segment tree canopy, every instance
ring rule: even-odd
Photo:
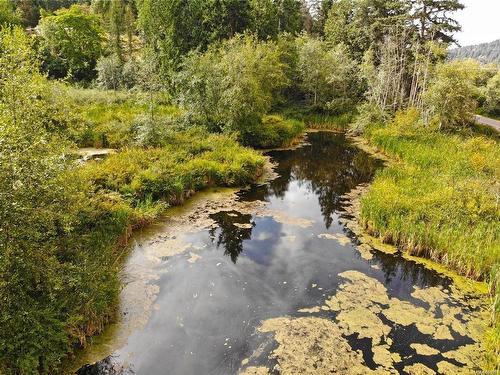
[[[94,70],[96,62],[103,50],[103,32],[97,16],[90,13],[89,8],[77,5],[73,5],[69,8],[58,9],[54,14],[47,14],[43,16],[38,27],[40,32],[42,49],[45,56],[44,67],[52,76],[60,78],[68,76],[78,79],[91,78],[95,76]]]

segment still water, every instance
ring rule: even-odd
[[[354,146],[341,134],[319,132],[308,134],[305,144],[294,150],[273,151],[268,154],[275,164],[277,176],[269,183],[253,186],[235,193],[221,193],[184,210],[180,217],[136,236],[124,273],[124,287],[121,310],[122,322],[111,328],[101,343],[89,348],[87,359],[106,359],[80,369],[78,374],[279,374],[454,373],[460,369],[478,370],[482,347],[478,344],[484,319],[481,303],[473,298],[461,295],[447,278],[414,262],[404,260],[399,254],[387,254],[362,245],[344,225],[346,199],[344,195],[360,184],[369,182],[382,164]]]

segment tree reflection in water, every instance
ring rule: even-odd
[[[248,214],[242,214],[235,211],[227,212],[223,211],[211,215],[211,218],[217,223],[218,227],[210,229],[210,236],[218,248],[222,246],[224,249],[224,254],[230,257],[233,263],[236,263],[238,256],[243,250],[243,241],[251,239],[252,230],[255,224],[252,220],[252,215]],[[244,227],[240,225],[244,225],[249,227]]]
[[[349,144],[344,135],[325,132],[309,133],[308,138],[310,143],[298,149],[291,151],[272,151],[268,153],[278,165],[276,171],[280,176],[265,186],[253,187],[250,192],[243,192],[242,199],[254,199],[267,200],[271,197],[283,198],[285,194],[289,190],[291,181],[295,181],[301,186],[305,185],[318,199],[325,225],[328,230],[332,224],[334,212],[342,208],[341,196],[359,184],[371,180],[376,170],[383,165],[381,161],[370,157],[367,153]]]

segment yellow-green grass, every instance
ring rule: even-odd
[[[168,205],[181,204],[185,197],[206,187],[219,186],[241,186],[256,180],[263,171],[265,158],[257,152],[239,145],[233,136],[210,134],[198,129],[191,129],[183,132],[173,132],[162,148],[126,148],[100,162],[90,162],[82,169],[82,173],[91,180],[96,188],[117,193],[135,207],[142,207],[149,202],[162,202]]]
[[[399,114],[388,126],[374,125],[367,129],[365,135],[371,142],[395,161],[378,173],[368,193],[362,201],[361,214],[363,223],[372,233],[381,237],[387,242],[394,243],[409,254],[435,260],[468,277],[489,282],[495,299],[493,321],[497,323],[489,335],[494,352],[499,355],[500,346],[498,317],[500,309],[498,298],[498,270],[500,261],[500,146],[497,139],[469,132],[449,134],[425,130],[409,120],[410,115]]]
[[[284,108],[279,111],[284,117],[296,119],[304,122],[305,126],[310,129],[325,130],[337,131],[341,132],[346,131],[348,127],[352,122],[355,116],[355,110],[348,110],[343,113],[331,113],[327,111],[320,111],[301,106],[289,106],[291,107]]]
[[[277,115],[264,115],[261,123],[255,127],[251,128],[248,133],[242,134],[244,139],[243,140],[245,143],[257,148],[264,149],[287,147],[291,145],[296,141],[298,137],[302,135],[305,129],[304,122],[299,120],[282,118],[284,117]]]
[[[177,118],[181,112],[178,107],[170,105],[167,98],[157,94],[152,99],[147,93],[137,92],[89,89],[80,89],[68,86],[66,93],[73,112],[78,114],[80,118],[80,123],[73,135],[77,144],[81,147],[102,147],[119,148],[132,145],[135,141],[136,133],[135,124],[140,116],[153,114],[156,121],[161,121],[167,118]]]

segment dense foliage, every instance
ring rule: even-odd
[[[260,38],[276,37],[280,32],[299,33],[302,27],[301,4],[300,0],[282,0],[278,1],[266,0],[241,1],[237,0],[197,0],[188,2],[165,0],[139,0],[138,5],[140,27],[146,37],[146,41],[153,49],[164,73],[168,74],[172,69],[176,69],[183,56],[195,49],[204,50],[212,43],[226,39],[247,31],[255,31]]]
[[[68,91],[54,90],[40,71],[29,38],[21,29],[6,30],[0,36],[0,209],[2,224],[0,235],[0,298],[2,302],[0,313],[0,371],[4,374],[54,373],[75,344],[84,344],[87,336],[98,333],[112,316],[119,287],[117,281],[119,248],[116,243],[131,227],[147,223],[157,216],[165,206],[181,203],[186,196],[199,189],[214,185],[233,186],[250,182],[261,173],[264,160],[259,154],[241,147],[232,137],[208,135],[201,131],[172,133],[162,141],[157,149],[132,148],[110,158],[104,163],[91,162],[81,169],[71,156],[68,138],[75,129],[66,120],[66,107],[57,95]]]
[[[484,63],[500,63],[500,39],[489,43],[484,43],[476,45],[467,46],[451,49],[449,54],[451,59],[456,59],[473,58],[478,60]]]
[[[77,79],[87,79],[92,78],[96,75],[94,69],[97,60],[102,52],[103,34],[97,17],[89,12],[86,8],[76,5],[72,5],[69,9],[63,8],[57,11],[52,15],[47,15],[42,18],[38,27],[40,32],[41,40],[41,47],[45,57],[45,68],[53,77],[62,78],[69,76]]]
[[[288,82],[277,44],[273,42],[259,42],[253,37],[236,37],[216,47],[212,47],[205,53],[193,52],[188,55],[182,64],[183,68],[176,78],[177,89],[179,93],[179,103],[185,110],[189,121],[205,126],[209,131],[221,131],[238,132],[241,140],[249,145],[261,129],[262,118],[271,108],[274,96],[280,88],[284,87]]]

